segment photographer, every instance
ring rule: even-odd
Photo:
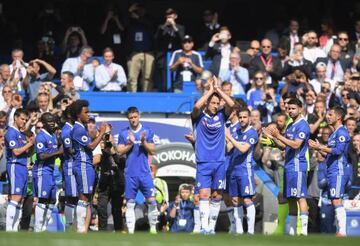
[[[107,230],[107,224],[108,218],[107,209],[109,201],[111,202],[111,207],[114,223],[114,231],[121,231],[123,228],[123,220],[121,214],[121,210],[123,202],[124,184],[124,176],[125,160],[118,155],[114,147],[114,140],[111,134],[111,126],[108,126],[102,140],[100,144],[102,152],[100,163],[99,165],[100,169],[100,178],[98,186],[98,206],[99,226],[99,230],[103,231]]]

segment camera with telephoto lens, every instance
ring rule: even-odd
[[[111,148],[113,146],[111,141],[110,140],[110,132],[106,132],[108,133],[105,133],[103,137],[104,143],[104,147],[107,148]]]

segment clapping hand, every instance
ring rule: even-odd
[[[135,144],[135,138],[132,131],[130,129],[128,132],[128,137],[130,145],[131,144]]]
[[[316,150],[320,150],[321,144],[317,141],[319,140],[315,140],[315,141],[311,139],[308,141],[309,146],[314,149]]]
[[[141,134],[140,139],[142,143],[147,139],[145,137],[146,133],[144,130]]]

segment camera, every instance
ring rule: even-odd
[[[105,133],[103,137],[104,143],[104,147],[107,148],[111,148],[113,146],[111,141],[110,140],[110,132],[106,132],[108,133]]]
[[[272,98],[270,94],[266,93],[266,100],[272,100]]]

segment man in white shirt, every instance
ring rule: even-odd
[[[9,65],[10,71],[11,74],[15,69],[14,79],[19,79],[17,80],[22,81],[25,77],[27,72],[25,68],[29,65],[23,61],[23,57],[24,55],[23,50],[19,49],[15,49],[11,51],[12,60],[13,60],[11,64]]]
[[[99,90],[104,91],[121,91],[123,87],[125,87],[127,83],[127,79],[124,70],[121,65],[112,62],[114,58],[114,51],[110,48],[106,48],[103,53],[104,60],[104,64],[98,66],[95,70],[95,76],[96,86]]]
[[[309,82],[312,86],[317,95],[318,94],[319,94],[321,90],[321,86],[324,81],[325,81],[326,77],[326,64],[322,62],[321,62],[317,64],[315,68],[316,72],[316,77]]]
[[[326,57],[326,55],[324,51],[321,48],[317,47],[318,42],[318,38],[316,32],[312,31],[309,31],[308,33],[303,36],[306,46],[305,45],[303,54],[305,59],[310,61],[313,63],[315,62],[317,58],[322,57]]]
[[[83,78],[84,70],[85,65],[87,64],[90,57],[92,57],[93,53],[94,53],[92,48],[88,46],[84,46],[81,50],[80,54],[78,57],[68,58],[64,62],[62,67],[61,72],[62,73],[66,71],[73,73],[75,77],[74,79],[75,87],[76,89],[85,91],[89,90],[89,86],[87,81],[82,79]]]

